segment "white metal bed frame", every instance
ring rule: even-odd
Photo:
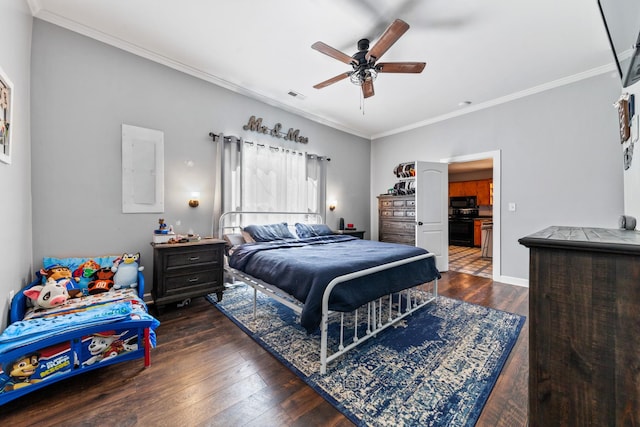
[[[416,288],[424,285],[423,284],[371,301],[355,310],[354,314],[355,326],[352,342],[345,345],[344,328],[344,319],[345,313],[340,312],[340,336],[338,350],[329,355],[328,336],[328,328],[330,319],[339,313],[329,310],[329,301],[332,290],[338,285],[344,282],[417,261],[436,256],[432,253],[427,253],[354,272],[336,277],[328,284],[323,294],[322,302],[320,364],[320,374],[327,374],[327,364],[376,335],[383,330],[393,325],[427,304],[436,301],[438,293],[438,279],[433,279],[427,298],[419,299]],[[296,314],[301,315],[303,304],[293,297],[275,286],[245,273],[227,266],[225,270],[235,278],[238,278],[253,288],[254,292],[253,308],[254,318],[257,314],[257,290],[262,292],[293,310]],[[237,225],[225,226],[224,222],[230,217],[245,214],[295,215],[316,216],[322,218],[319,214],[288,212],[245,212],[236,211],[224,213],[219,219],[219,237],[223,236],[225,229],[237,228]],[[367,328],[364,336],[359,336],[357,327],[358,309],[366,307],[367,313]],[[388,297],[388,312],[383,313],[383,304]],[[394,314],[393,305],[393,296],[397,296],[397,308]],[[406,302],[403,313],[402,301],[402,293]],[[420,296],[423,297],[426,293],[421,291]]]

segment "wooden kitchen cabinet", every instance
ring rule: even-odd
[[[463,182],[450,182],[449,185],[449,196],[451,197],[464,196],[463,186]]]
[[[480,247],[481,245],[481,230],[483,219],[475,219],[474,222],[474,246],[476,247]]]
[[[477,181],[477,204],[480,206],[485,206],[492,205],[491,189],[492,183],[492,179],[488,179],[482,180]]]
[[[476,196],[478,206],[488,206],[493,204],[492,195],[492,179],[486,179],[482,180],[463,181],[455,182],[449,182],[449,197],[464,196]]]
[[[477,194],[477,181],[464,181],[462,182],[463,186],[463,190],[464,194],[461,195],[465,196],[476,196]]]

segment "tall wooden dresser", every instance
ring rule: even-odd
[[[415,245],[415,195],[404,196],[380,195],[378,199],[379,223],[379,241]]]
[[[611,229],[568,227],[551,227],[523,238],[518,241],[530,249],[529,308],[530,337],[529,396],[529,418],[531,426],[607,426],[640,425],[640,232]]]

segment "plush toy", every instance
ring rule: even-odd
[[[73,273],[74,279],[78,281],[78,286],[82,291],[84,295],[88,294],[88,286],[91,281],[95,278],[95,273],[101,268],[99,264],[94,260],[90,259],[81,264]]]
[[[138,261],[140,257],[140,253],[134,254],[129,254],[125,253],[117,263],[112,267],[112,271],[115,273],[114,278],[114,289],[128,288],[129,287],[133,288],[137,287],[137,281],[138,271],[142,271],[144,267],[139,265]]]
[[[64,280],[57,281],[50,277],[44,285],[37,285],[23,291],[24,295],[30,298],[35,308],[37,309],[41,308],[46,309],[61,305],[65,303],[70,298]]]
[[[111,269],[111,267],[105,267],[96,271],[93,276],[93,280],[88,283],[88,293],[92,295],[100,293],[107,292],[112,289],[114,283],[113,279],[114,273]]]
[[[65,284],[67,288],[69,298],[75,298],[80,297],[83,295],[82,291],[78,285],[79,278],[73,278],[71,270],[68,267],[60,265],[54,265],[48,268],[40,270],[41,275],[45,278],[45,282],[51,279]]]

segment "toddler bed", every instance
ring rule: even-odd
[[[143,299],[144,291],[144,278],[137,263],[128,267],[137,269],[129,275],[135,278],[126,286],[118,289],[105,285],[103,279],[97,280],[95,272],[108,269],[122,261],[121,257],[110,256],[93,258],[44,258],[44,269],[36,273],[37,278],[14,296],[12,301],[10,323],[0,336],[0,405],[60,380],[105,366],[144,357],[144,367],[150,366],[150,348],[155,346],[155,330],[160,323],[148,313]],[[80,287],[78,295],[57,306],[45,309],[32,306],[24,291],[39,289],[43,282],[42,272],[52,266],[82,274],[82,267],[89,264],[93,267],[94,274],[84,273],[86,287]],[[74,278],[71,282],[78,283],[83,281]],[[124,269],[124,263],[116,269]]]

